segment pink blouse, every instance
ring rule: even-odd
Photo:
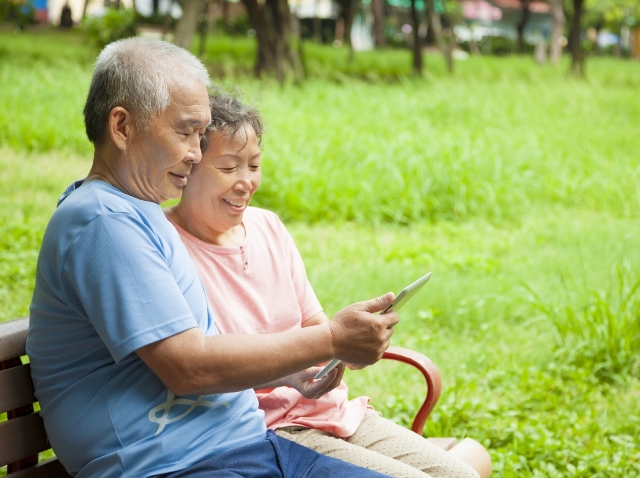
[[[246,236],[240,247],[221,247],[208,244],[196,238],[169,219],[176,228],[192,259],[203,282],[218,330],[227,334],[252,334],[273,333],[299,329],[304,322],[323,310],[307,278],[303,262],[292,238],[275,213],[249,206],[244,214],[243,220]],[[342,437],[353,435],[363,419],[370,398],[362,396],[349,401],[347,386],[342,382],[337,388],[318,399],[306,399],[295,389],[284,387],[256,391],[260,408],[265,412],[266,427],[273,429],[290,426],[299,426],[318,429]]]

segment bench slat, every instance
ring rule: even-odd
[[[18,471],[8,475],[7,478],[69,478],[70,476],[59,461],[55,458],[50,459],[42,462],[32,467]]]
[[[0,413],[19,408],[25,405],[30,405],[37,401],[34,395],[34,390],[30,375],[30,365],[27,364],[0,371]]]
[[[25,349],[26,338],[29,321],[28,318],[14,320],[0,323],[0,362],[13,358],[22,356],[26,354]]]
[[[51,448],[48,441],[43,421],[38,412],[8,420],[0,424],[0,466],[3,466]]]

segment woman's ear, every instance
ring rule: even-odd
[[[131,139],[132,129],[132,122],[131,114],[124,108],[119,106],[112,109],[109,115],[108,128],[108,134],[118,149],[125,151]]]

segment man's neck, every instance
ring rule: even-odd
[[[100,180],[105,182],[113,186],[126,194],[141,200],[160,203],[166,199],[156,197],[150,194],[129,175],[123,174],[124,164],[126,160],[123,152],[116,148],[103,147],[94,149],[94,156],[92,166],[85,181]]]

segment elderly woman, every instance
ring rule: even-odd
[[[328,320],[307,279],[303,262],[291,236],[275,213],[248,206],[262,179],[260,141],[264,128],[258,111],[244,105],[233,96],[218,91],[210,100],[212,119],[203,143],[204,154],[201,162],[194,166],[179,204],[165,211],[194,261],[207,293],[217,326],[221,333],[238,334],[274,333],[321,324]],[[320,381],[314,381],[312,377],[320,369],[312,368],[273,383],[266,384],[256,391],[267,425],[279,435],[327,455],[395,477],[479,477],[473,468],[419,436],[383,417],[369,406],[367,396],[349,400],[347,387],[341,380],[343,369],[339,368]]]

